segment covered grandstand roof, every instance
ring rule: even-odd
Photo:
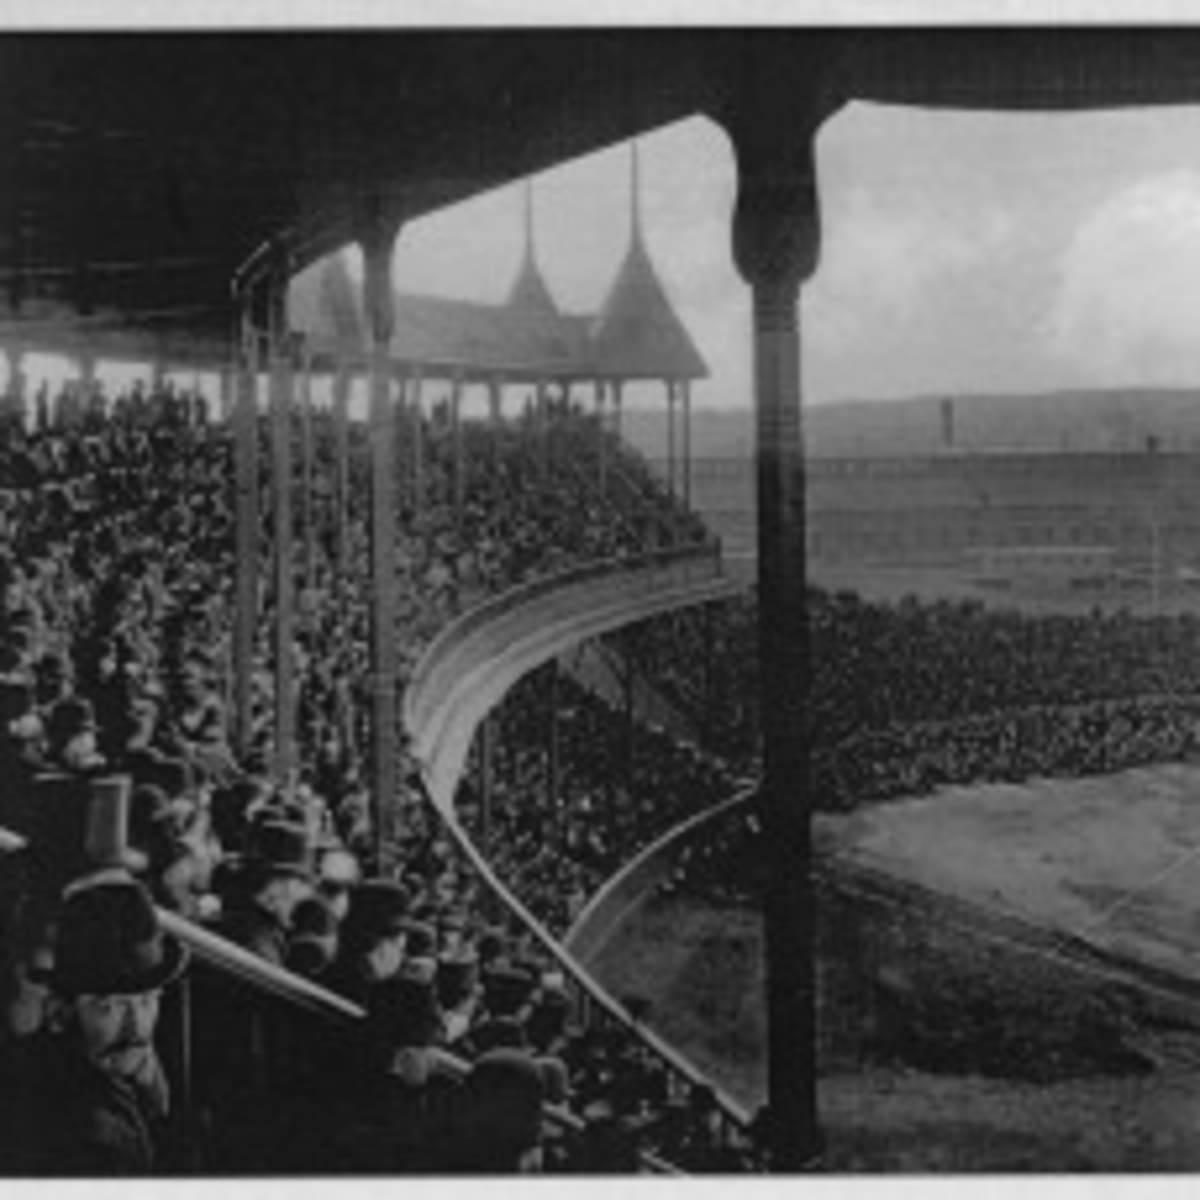
[[[706,114],[748,146],[760,131],[831,114],[850,100],[986,109],[1059,109],[1195,102],[1200,96],[1200,31],[1186,28],[1107,29],[921,29],[832,28],[748,30],[364,31],[228,35],[224,33],[4,35],[0,49],[0,312],[24,321],[37,300],[55,303],[58,321],[104,313],[158,334],[179,330],[228,341],[231,279],[266,244],[285,245],[299,268],[353,239],[362,195],[372,194],[397,221],[406,221],[569,159],[694,114]]]

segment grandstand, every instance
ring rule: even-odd
[[[5,285],[0,339],[12,364],[4,409],[0,915],[4,916],[0,1171],[10,1174],[651,1173],[794,1171],[818,1165],[813,817],[961,780],[1100,770],[1179,755],[1190,746],[1194,625],[1094,619],[1066,624],[913,603],[885,609],[807,588],[796,303],[820,251],[813,141],[824,120],[848,101],[1063,107],[1196,99],[1195,38],[1052,39],[873,35],[829,31],[775,37],[589,34],[0,39],[0,275]],[[541,275],[530,225],[524,261],[504,305],[474,305],[394,292],[391,253],[404,223],[461,198],[697,112],[719,120],[737,150],[734,256],[754,299],[758,596],[747,608],[724,573],[719,542],[691,510],[690,387],[707,369],[656,272],[634,200],[629,248],[597,313],[562,314]],[[762,902],[766,1093],[752,1113],[649,1027],[639,1004],[605,991],[570,946],[607,885],[734,801],[755,811],[738,836],[691,844],[696,884]],[[634,380],[664,384],[671,444],[665,486],[620,436],[621,387]],[[80,358],[81,384],[27,395],[20,355],[48,347]],[[117,355],[153,362],[152,384],[109,398],[93,381],[96,360]],[[164,380],[180,364],[225,375],[219,405]],[[597,640],[600,665],[568,678],[558,660]],[[502,389],[514,382],[536,390],[521,418],[503,413]],[[364,252],[361,284],[328,255],[353,242]],[[465,419],[462,389],[488,388],[488,420]],[[367,383],[367,421],[348,419],[351,377]],[[311,404],[314,375],[334,377],[332,411]],[[450,401],[426,412],[427,379],[450,382]],[[732,846],[747,877],[718,880]]]

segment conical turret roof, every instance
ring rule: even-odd
[[[538,264],[534,231],[532,183],[527,181],[524,191],[524,252],[521,265],[506,302],[508,308],[526,317],[537,319],[544,318],[557,319],[560,314]]]
[[[630,244],[624,260],[592,328],[591,355],[598,373],[628,378],[673,379],[696,379],[708,376],[707,365],[672,305],[645,246],[641,225],[638,189],[638,166],[635,146],[633,150],[631,196],[632,212]]]

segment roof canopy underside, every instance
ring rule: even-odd
[[[401,222],[690,115],[705,113],[751,142],[763,129],[800,128],[851,100],[973,109],[1061,110],[1200,102],[1200,28],[1044,29],[615,30],[472,32],[4,35],[0,44],[0,320],[80,319],[149,331],[229,340],[231,279],[252,254],[270,240],[284,239],[298,268],[352,239],[364,194]]]

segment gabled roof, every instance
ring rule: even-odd
[[[541,313],[524,305],[499,305],[399,292],[395,297],[395,321],[391,347],[393,359],[437,370],[477,372],[499,371],[578,377],[588,371],[588,317]],[[289,294],[289,318],[293,328],[306,332],[315,351],[365,352],[368,342],[360,289],[354,285],[342,256],[332,256],[318,267],[295,278]]]

